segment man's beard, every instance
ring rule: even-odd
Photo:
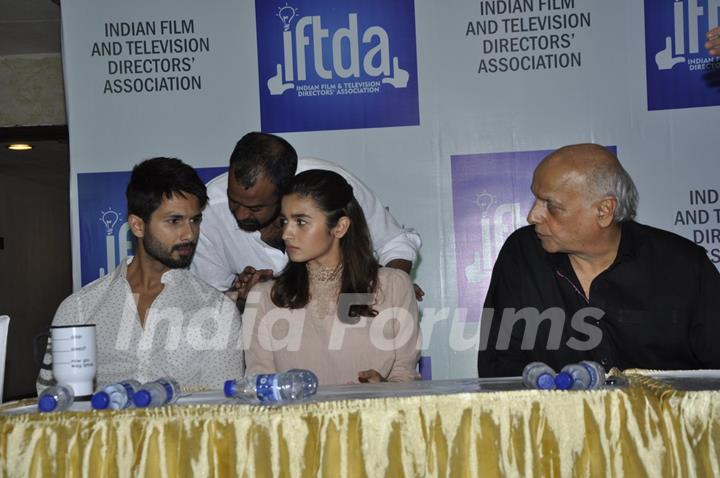
[[[169,252],[163,251],[163,245],[147,232],[142,238],[144,249],[148,255],[162,264],[171,269],[181,269],[190,267],[196,246],[196,242],[190,242],[173,245]],[[177,259],[172,256],[172,252],[185,247],[191,247],[191,252],[186,255],[182,255]]]
[[[238,227],[242,230],[248,232],[254,232],[259,230],[263,228],[266,224],[262,224],[258,221],[254,219],[249,219],[245,220],[236,220]]]
[[[236,219],[237,224],[240,229],[247,232],[253,232],[261,230],[275,221],[279,215],[280,211],[279,204],[275,212],[269,220],[263,223],[253,218],[244,220],[240,220]]]

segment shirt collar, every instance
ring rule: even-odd
[[[629,221],[621,223],[621,237],[618,249],[618,254],[615,262],[619,262],[623,259],[629,259],[635,257],[638,243],[636,235],[635,224],[633,221]]]
[[[623,261],[634,258],[636,254],[638,243],[636,232],[635,223],[631,221],[620,223],[621,229],[621,236],[617,255],[612,265],[614,265]],[[562,272],[569,272],[571,267],[567,253],[546,253],[546,257],[553,267],[553,268]],[[538,238],[538,245],[541,246]]]
[[[161,283],[165,285],[178,281],[187,273],[188,269],[170,269],[162,274],[161,279]],[[116,270],[117,276],[127,280],[127,270],[128,266],[132,263],[134,256],[128,256],[125,261],[121,262],[118,266]]]

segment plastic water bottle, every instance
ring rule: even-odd
[[[141,388],[141,384],[136,380],[126,380],[120,382],[108,385],[103,388],[92,396],[91,401],[92,408],[98,410],[111,409],[116,410],[130,407],[133,403],[133,395]]]
[[[226,380],[224,387],[224,392],[227,397],[232,397],[252,402],[270,402],[297,401],[311,396],[316,393],[318,385],[317,376],[310,370],[293,369],[283,373],[250,375],[238,380]]]
[[[604,367],[600,364],[596,362],[592,361],[582,361],[578,364],[586,368],[590,376],[590,382],[587,388],[590,389],[595,389],[600,387],[604,385],[605,381],[605,375],[606,373]]]
[[[319,381],[315,373],[310,370],[304,369],[290,369],[285,373],[298,373],[302,376],[303,390],[304,397],[308,397],[314,395],[317,391]]]
[[[179,397],[180,391],[180,385],[173,379],[168,377],[164,377],[151,382],[143,384],[137,392],[133,396],[133,402],[136,407],[155,407],[175,403]]]
[[[526,387],[536,389],[551,390],[556,388],[555,379],[555,371],[545,363],[541,362],[531,362],[524,368],[523,375],[523,382]]]
[[[555,380],[557,388],[561,390],[566,390],[570,389],[575,390],[584,390],[590,388],[591,378],[590,373],[586,367],[580,364],[569,364],[564,367],[556,377]]]
[[[74,401],[74,392],[71,387],[59,384],[46,389],[38,396],[38,410],[41,412],[64,411],[70,408]]]

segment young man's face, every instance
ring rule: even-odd
[[[170,199],[164,198],[159,208],[154,211],[145,226],[143,235],[140,239],[147,254],[170,269],[183,268],[189,267],[196,248],[202,216],[199,198],[191,194],[180,195],[174,194]]]
[[[260,176],[252,187],[245,187],[235,179],[234,170],[232,167],[229,173],[227,194],[228,198],[229,208],[241,230],[251,232],[260,230],[275,220],[279,214],[280,200],[277,194],[277,187],[264,176]]]

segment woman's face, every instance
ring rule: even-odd
[[[341,261],[340,245],[340,239],[347,229],[347,218],[342,218],[332,230],[327,227],[327,216],[317,205],[313,199],[295,194],[290,194],[283,197],[281,208],[281,217],[283,225],[283,231],[282,238],[285,244],[287,254],[292,262],[306,262],[323,267],[336,267]]]

